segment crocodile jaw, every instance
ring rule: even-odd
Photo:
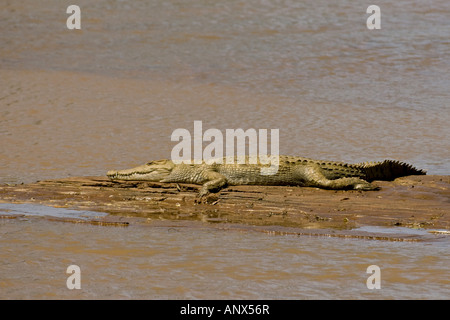
[[[158,182],[168,177],[174,168],[174,164],[171,161],[161,160],[159,161],[153,161],[143,165],[134,168],[122,170],[112,170],[107,172],[108,177],[113,180],[141,180]]]

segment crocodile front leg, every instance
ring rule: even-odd
[[[201,197],[205,196],[211,192],[209,191],[215,190],[219,190],[225,186],[226,184],[227,186],[227,181],[226,177],[219,173],[214,171],[205,171],[204,174],[207,181],[207,182],[203,183],[202,187],[199,193],[199,197]]]
[[[217,172],[207,168],[201,167],[196,168],[189,166],[181,165],[174,169],[169,176],[160,181],[166,183],[188,183],[201,184],[202,186],[199,193],[199,197],[205,196],[213,190],[218,191],[227,184],[227,178],[223,175]]]

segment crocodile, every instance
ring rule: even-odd
[[[202,161],[201,163],[176,163],[171,160],[155,160],[134,168],[122,170],[112,170],[107,172],[107,176],[113,180],[139,180],[169,183],[186,183],[202,185],[199,194],[200,198],[211,192],[216,192],[228,185],[286,185],[322,188],[336,190],[350,189],[367,191],[380,189],[372,181],[377,180],[384,180],[389,181],[399,177],[411,175],[426,175],[425,171],[416,168],[409,164],[393,160],[386,160],[379,162],[369,162],[353,164],[333,161],[324,161],[294,156],[280,156],[278,156],[278,169],[275,174],[261,174],[261,168],[269,166],[258,161],[252,162],[247,155],[244,161],[231,161],[228,157],[214,163]]]

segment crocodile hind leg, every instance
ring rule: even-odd
[[[293,172],[297,180],[301,181],[302,185],[322,188],[326,189],[341,190],[345,189],[366,190],[375,190],[379,188],[370,183],[362,179],[355,177],[345,177],[334,179],[329,179],[324,175],[323,171],[319,165],[315,164],[307,164],[305,165],[299,165],[294,168]]]

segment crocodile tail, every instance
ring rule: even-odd
[[[397,161],[391,160],[383,160],[385,161],[374,163],[366,163],[360,164],[365,172],[367,181],[380,180],[390,181],[400,177],[412,175],[425,175],[426,171],[418,169],[409,164]]]

